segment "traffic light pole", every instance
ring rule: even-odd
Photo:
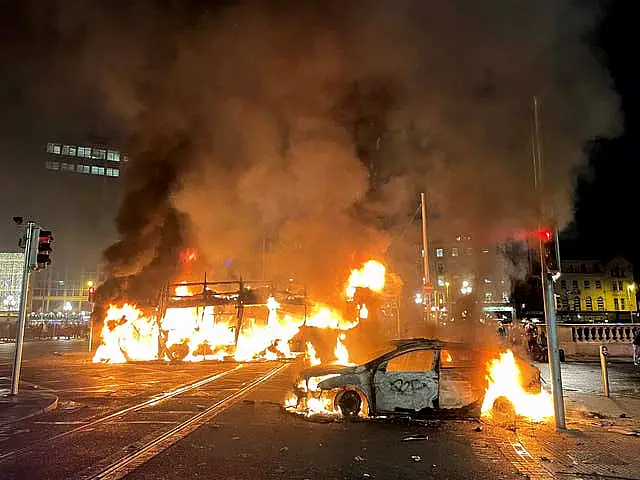
[[[26,226],[24,263],[23,270],[22,287],[19,308],[16,342],[11,383],[11,394],[16,395],[18,390],[25,330],[26,324],[26,314],[29,283],[31,272],[31,260],[35,254],[35,250],[37,242],[37,233],[39,229],[34,222],[29,221]]]
[[[547,329],[547,337],[548,359],[554,406],[554,411],[556,426],[558,430],[566,430],[563,390],[560,362],[558,334],[555,303],[555,296],[553,284],[553,276],[548,273],[543,273],[544,301],[544,306]]]

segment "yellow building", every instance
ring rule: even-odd
[[[599,322],[627,322],[635,319],[637,312],[636,292],[637,288],[633,278],[633,265],[621,257],[617,257],[608,262],[602,262],[594,260],[570,260],[562,261],[562,273],[555,283],[556,302],[559,320],[570,323]]]

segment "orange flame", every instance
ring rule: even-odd
[[[310,341],[306,341],[306,351],[309,362],[311,366],[319,365],[321,362],[317,355],[316,349],[314,347]]]
[[[133,305],[125,304],[121,307],[110,305],[105,318],[101,333],[102,343],[98,348],[93,358],[94,362],[122,363],[132,360],[142,361],[155,359],[157,354],[157,346],[158,330],[155,319],[145,317],[142,311]]]
[[[281,306],[274,297],[266,301],[266,312],[255,314],[258,318],[251,318],[246,310],[240,332],[235,332],[238,327],[235,308],[226,311],[224,307],[202,306],[166,308],[163,318],[157,318],[155,314],[147,316],[134,305],[110,305],[101,330],[102,343],[93,358],[93,362],[105,362],[120,363],[132,360],[149,360],[156,359],[193,361],[233,358],[237,361],[248,361],[262,359],[293,358],[303,352],[292,352],[289,342],[296,335],[303,323],[310,327],[347,331],[357,326],[361,319],[367,319],[370,313],[365,304],[358,305],[358,317],[352,320],[345,320],[340,312],[321,304],[314,305],[308,318],[282,312]],[[352,270],[348,283],[347,294],[359,287],[379,291],[384,287],[386,268],[379,262],[371,259],[359,269]],[[349,351],[342,342],[343,337],[338,339],[334,353],[339,363],[349,365]],[[175,297],[183,298],[195,295],[194,289],[184,282],[174,288]],[[308,342],[306,352],[311,365],[321,363],[313,346]],[[184,256],[192,262],[197,258],[197,251],[185,250]]]
[[[482,415],[490,418],[494,403],[497,399],[503,397],[509,400],[513,406],[516,414],[530,419],[534,421],[542,421],[554,416],[553,403],[551,395],[542,389],[538,394],[528,393],[522,386],[521,373],[512,351],[508,350],[501,353],[498,359],[494,359],[489,362],[487,376],[488,386],[481,409]]]
[[[347,348],[342,342],[346,337],[344,333],[339,335],[336,342],[336,346],[334,350],[334,354],[336,358],[336,364],[348,366],[355,365],[349,361],[349,353]]]
[[[373,260],[369,260],[359,269],[352,269],[349,277],[345,293],[347,299],[351,300],[355,297],[356,288],[367,288],[373,291],[378,292],[382,291],[385,285],[386,271],[386,267],[378,261]]]

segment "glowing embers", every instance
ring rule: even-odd
[[[306,379],[299,378],[296,384],[295,391],[288,393],[285,399],[284,404],[285,409],[290,412],[300,414],[308,417],[321,415],[330,416],[339,415],[339,411],[337,411],[334,404],[336,392],[328,390],[322,390],[317,386],[323,381],[338,376],[338,374],[330,374],[322,376],[312,377]]]
[[[522,387],[522,375],[512,351],[508,350],[500,354],[499,358],[491,360],[488,364],[487,380],[488,384],[481,410],[483,416],[488,417],[495,416],[497,410],[507,410],[511,407],[515,414],[533,421],[544,421],[554,416],[552,396],[542,389],[539,393],[529,393]]]

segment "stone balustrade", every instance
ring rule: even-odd
[[[566,358],[599,357],[599,345],[607,345],[610,357],[627,358],[632,359],[632,345],[634,332],[640,329],[640,323],[609,323],[587,324],[568,324],[562,323],[557,325],[560,348],[564,350]]]

